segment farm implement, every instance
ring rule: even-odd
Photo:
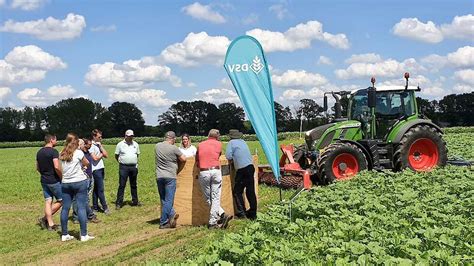
[[[408,86],[409,74],[405,72],[406,85],[399,87],[375,87],[375,78],[371,79],[372,87],[352,91],[329,92],[324,94],[324,112],[328,110],[328,94],[332,95],[335,100],[333,121],[310,130],[305,133],[305,143],[296,147],[292,145],[281,145],[282,156],[279,163],[281,175],[280,188],[310,188],[311,184],[324,185],[339,180],[349,179],[363,170],[381,170],[388,169],[399,171],[408,168],[416,172],[428,171],[438,166],[444,166],[448,163],[456,165],[471,165],[471,163],[463,160],[448,160],[446,144],[442,137],[443,130],[418,111],[415,92],[419,92],[421,88]],[[260,165],[258,174],[260,182],[272,185],[277,185],[269,166]],[[349,97],[347,112],[347,118],[342,117],[341,97]]]

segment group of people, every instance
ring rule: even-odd
[[[179,215],[173,208],[176,187],[177,175],[188,157],[194,157],[199,168],[198,178],[205,199],[210,208],[208,228],[215,229],[225,229],[233,216],[226,214],[221,205],[222,176],[220,158],[222,151],[222,144],[219,139],[221,133],[216,129],[211,129],[208,134],[208,139],[200,143],[197,148],[191,144],[191,140],[188,134],[182,135],[182,145],[178,148],[175,144],[177,135],[172,131],[168,131],[163,142],[156,144],[155,153],[157,184],[161,202],[160,229],[175,228]],[[257,212],[257,201],[255,191],[253,160],[248,146],[242,138],[242,133],[232,128],[229,133],[230,141],[227,146],[225,154],[230,163],[235,167],[236,173],[233,191],[236,218],[244,218],[255,219]],[[250,209],[246,210],[243,195],[245,190]]]
[[[67,135],[63,149],[59,153],[55,148],[57,141],[56,135],[49,134],[45,135],[45,145],[37,153],[37,169],[41,176],[41,183],[45,200],[44,216],[37,219],[40,226],[49,231],[55,231],[60,227],[54,224],[52,216],[62,208],[60,216],[61,226],[61,241],[67,241],[76,239],[68,233],[68,224],[69,212],[72,206],[73,212],[73,222],[80,224],[80,240],[84,242],[95,238],[87,233],[87,222],[99,223],[96,212],[104,212],[107,216],[111,213],[105,197],[104,186],[105,169],[103,158],[108,158],[108,153],[101,143],[102,137],[102,131],[94,128],[90,138],[80,138],[72,132]],[[222,144],[219,140],[220,134],[217,129],[211,129],[208,135],[208,139],[200,143],[197,148],[191,144],[191,138],[187,133],[181,136],[182,142],[180,147],[176,146],[176,134],[172,131],[166,132],[164,141],[155,145],[156,174],[161,206],[160,229],[175,228],[179,214],[173,209],[177,175],[188,158],[195,157],[199,168],[199,174],[198,178],[205,198],[210,207],[208,228],[226,228],[233,216],[227,215],[220,205],[220,199],[222,183],[222,176],[219,158],[222,152]],[[245,141],[241,139],[242,133],[237,130],[230,130],[229,135],[231,139],[225,153],[228,160],[233,163],[236,170],[235,184],[233,188],[233,193],[236,209],[236,218],[256,219],[257,203],[254,186],[254,167],[249,149]],[[115,206],[117,211],[125,205],[123,199],[127,181],[129,178],[132,198],[131,206],[141,206],[137,190],[138,160],[140,153],[139,144],[133,140],[134,136],[133,130],[126,130],[124,139],[116,145],[115,158],[119,164],[119,182]],[[243,195],[245,189],[250,208],[246,211]],[[92,208],[89,200],[92,193]]]

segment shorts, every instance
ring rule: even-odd
[[[51,184],[41,183],[45,200],[52,200],[53,198],[53,196],[56,200],[57,201],[62,201],[62,186],[60,182],[56,182],[58,183]]]

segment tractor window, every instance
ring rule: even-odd
[[[350,119],[357,119],[360,115],[364,115],[365,113],[370,111],[368,107],[368,100],[367,91],[365,90],[361,90],[351,97],[350,102],[350,110],[349,108],[350,114]]]
[[[413,108],[413,103],[411,99],[410,92],[377,92],[376,112],[376,116],[387,116],[395,118],[398,118],[405,115],[409,116],[413,114],[414,106]]]

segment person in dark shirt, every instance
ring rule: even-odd
[[[42,187],[45,200],[44,217],[40,217],[38,220],[40,226],[44,229],[48,229],[48,231],[54,231],[59,227],[54,224],[52,217],[62,206],[62,189],[61,185],[62,173],[59,164],[59,152],[53,148],[57,142],[56,135],[46,134],[44,140],[46,145],[38,151],[36,157],[37,165],[37,170],[40,174],[40,180]],[[57,201],[53,203],[53,198]]]

